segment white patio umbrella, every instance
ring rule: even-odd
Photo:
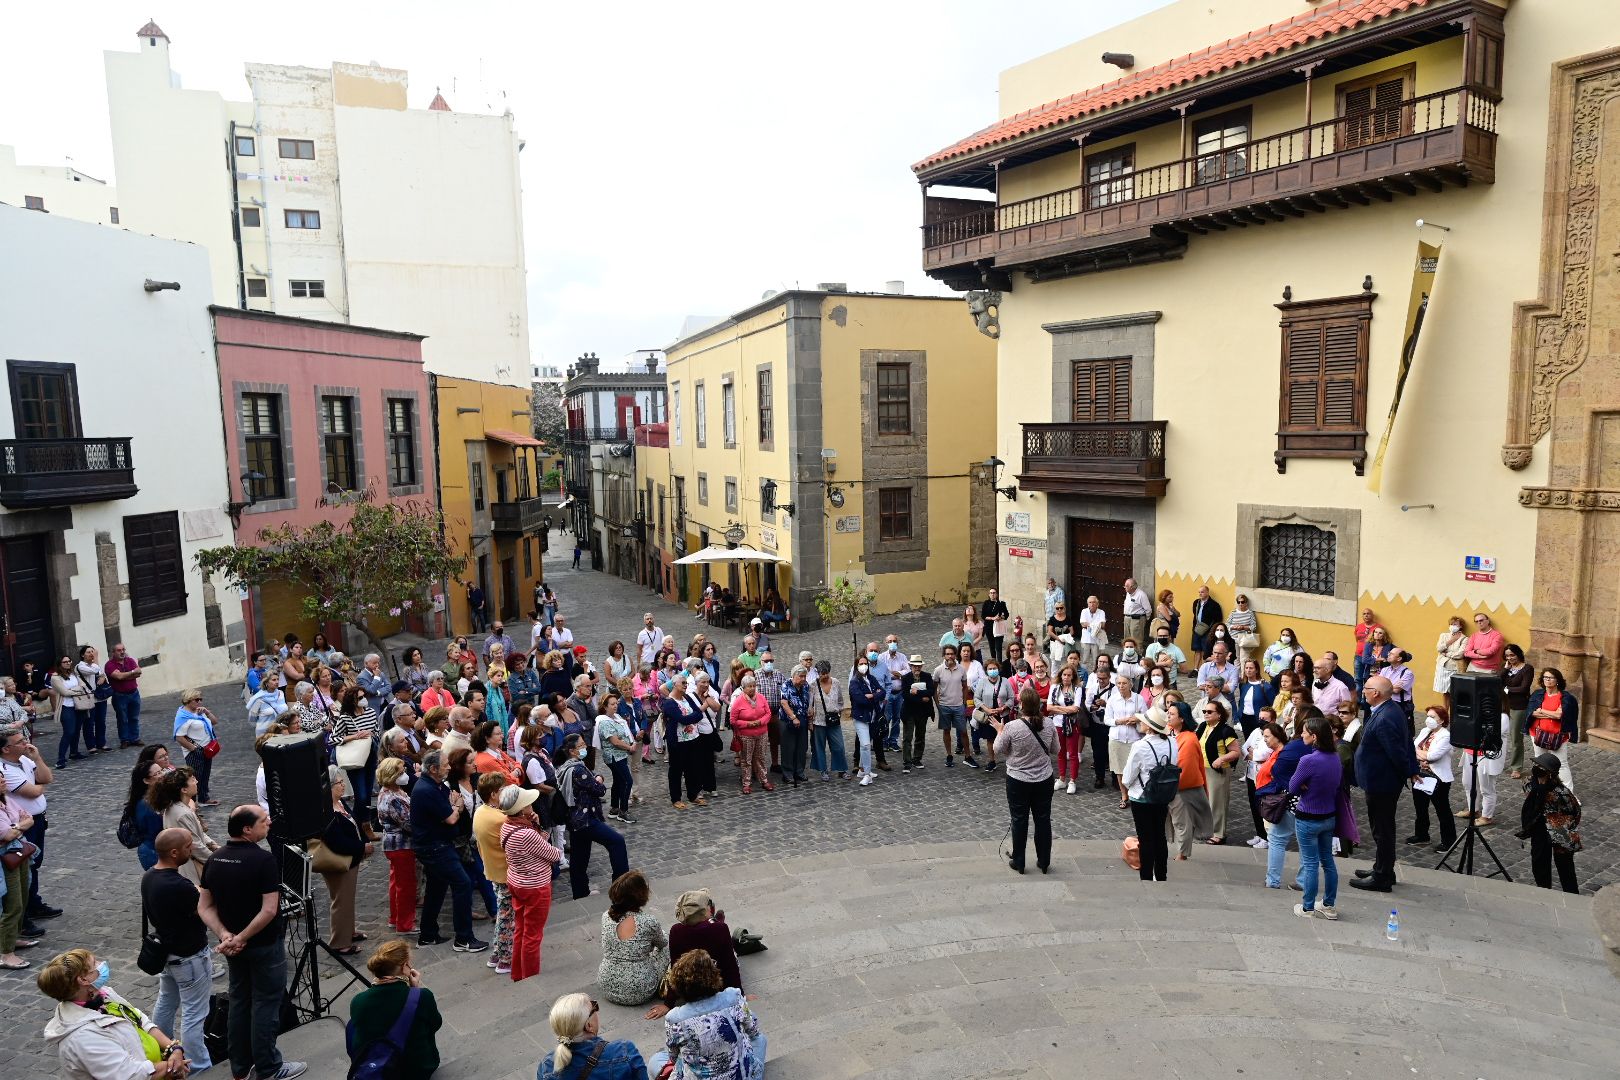
[[[748,548],[729,548],[718,545],[711,545],[675,561],[674,566],[695,565],[709,563],[732,562],[781,563],[786,561],[781,556]]]

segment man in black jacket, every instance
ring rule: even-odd
[[[1368,678],[1364,691],[1371,713],[1364,727],[1354,760],[1356,781],[1366,794],[1370,830],[1374,837],[1375,853],[1372,870],[1357,870],[1351,887],[1369,891],[1390,892],[1395,883],[1396,811],[1401,793],[1408,780],[1415,782],[1419,779],[1419,765],[1403,711],[1392,699],[1393,687],[1389,680],[1380,675]]]
[[[922,758],[929,721],[933,718],[936,690],[934,679],[923,667],[923,660],[920,654],[912,654],[909,659],[910,672],[901,678],[903,734],[902,773],[908,773],[914,768],[919,770],[923,768]]]

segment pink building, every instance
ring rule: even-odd
[[[212,310],[231,487],[242,506],[236,543],[253,544],[265,528],[344,520],[351,512],[346,502],[363,491],[379,500],[437,506],[436,460],[429,380],[422,364],[421,335],[311,320],[216,306]],[[263,587],[243,602],[249,649],[265,648],[294,632],[307,644],[319,629],[340,649],[364,652],[363,639],[343,642],[341,625],[318,626],[302,614],[302,596],[290,587]],[[413,615],[408,628],[434,636],[441,634],[442,615],[426,611],[427,625]],[[383,636],[406,628],[397,624],[383,627]]]

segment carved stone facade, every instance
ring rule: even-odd
[[[1620,179],[1620,51],[1620,47],[1562,62],[1554,67],[1539,298],[1516,306],[1507,439],[1502,451],[1504,465],[1515,470],[1529,465],[1534,446],[1547,435],[1548,485],[1523,488],[1518,501],[1537,512],[1536,570],[1531,641],[1533,665],[1560,667],[1580,702],[1586,736],[1620,745],[1620,573],[1620,429]]]

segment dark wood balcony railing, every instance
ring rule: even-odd
[[[548,509],[541,497],[490,503],[490,512],[492,532],[497,535],[519,536],[539,533],[545,530],[544,520]]]
[[[628,429],[620,427],[569,427],[567,431],[567,442],[574,444],[588,444],[598,442],[628,442],[632,436]]]
[[[18,509],[70,505],[129,498],[139,492],[134,480],[130,438],[0,440],[0,504],[9,509]]]
[[[1023,424],[1023,469],[1016,479],[1024,489],[1078,495],[1109,495],[1148,498],[1163,496],[1168,482],[1165,472],[1166,421],[1138,422]]]
[[[1334,118],[1241,144],[1022,200],[931,219],[923,226],[926,271],[948,280],[962,276],[958,268],[987,265],[1057,275],[1089,268],[1040,264],[1113,247],[1184,245],[1186,235],[1273,221],[1414,192],[1420,187],[1438,191],[1443,183],[1493,182],[1497,107],[1495,102],[1457,87],[1402,102],[1399,106]]]

